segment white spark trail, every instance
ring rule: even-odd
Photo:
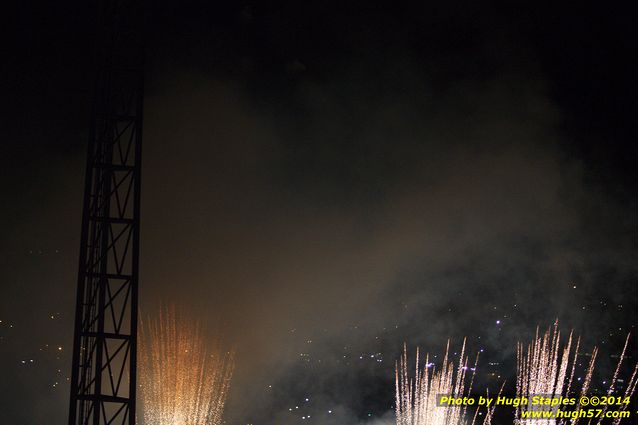
[[[396,425],[467,425],[475,423],[478,411],[476,411],[472,420],[467,421],[467,405],[437,406],[437,396],[442,395],[457,397],[469,396],[471,390],[478,361],[477,356],[468,385],[466,383],[468,364],[468,358],[465,353],[465,339],[456,369],[453,361],[449,360],[449,340],[448,342],[440,371],[436,369],[430,361],[429,354],[426,354],[424,367],[420,368],[419,350],[416,351],[416,360],[415,377],[411,378],[408,369],[407,347],[404,345],[403,353],[395,368]],[[483,423],[487,425],[491,422],[492,412],[488,411]]]
[[[517,346],[517,376],[516,391],[518,397],[526,397],[531,401],[532,397],[536,395],[555,398],[564,397],[574,397],[578,399],[583,396],[588,395],[591,385],[594,368],[598,353],[597,346],[592,351],[591,358],[585,371],[585,376],[579,392],[575,387],[574,378],[580,344],[580,339],[577,340],[576,347],[571,358],[571,370],[568,376],[567,371],[570,367],[570,359],[572,343],[572,333],[570,333],[561,355],[560,334],[557,321],[553,327],[548,328],[542,338],[537,327],[535,339],[526,348],[519,342]],[[538,418],[522,419],[522,412],[543,411],[548,412],[557,410],[560,406],[538,405],[527,404],[518,406],[516,412],[515,425],[552,425],[569,423],[574,425],[579,422],[580,417],[568,418]],[[606,394],[611,397],[614,393],[621,366],[625,357],[629,339],[628,335]],[[637,362],[623,396],[629,398],[633,395],[638,384],[638,364]],[[598,425],[602,423],[602,414],[597,421]],[[618,410],[623,410],[630,407],[626,405]],[[575,411],[581,410],[581,406],[576,406]],[[603,406],[603,413],[607,411],[607,406]],[[613,422],[620,423],[620,417]],[[564,405],[561,410],[567,410]]]

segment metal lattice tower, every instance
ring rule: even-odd
[[[135,425],[137,327],[140,212],[140,184],[143,94],[143,52],[141,38],[142,9],[139,1],[105,0],[99,3],[96,48],[96,77],[86,169],[74,335],[69,420],[69,425]]]

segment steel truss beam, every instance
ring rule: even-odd
[[[101,2],[98,21],[96,49],[97,72],[86,169],[76,307],[70,401],[69,425],[135,425],[138,290],[140,210],[140,183],[143,93],[143,53],[141,39],[141,4],[130,1],[105,0]]]

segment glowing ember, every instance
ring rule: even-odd
[[[175,313],[174,309],[160,311],[159,319],[149,320],[148,324],[142,323],[140,335],[140,377],[144,424],[149,425],[218,425],[222,423],[222,417],[233,370],[233,354],[209,349],[204,339],[203,329],[197,323],[190,321]]]

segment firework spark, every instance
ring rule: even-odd
[[[574,378],[580,344],[580,339],[577,339],[572,355],[573,333],[569,334],[565,345],[561,350],[560,339],[560,332],[556,321],[553,328],[549,328],[541,338],[538,328],[534,340],[528,345],[526,350],[520,342],[517,347],[517,378],[516,389],[518,397],[526,397],[529,401],[535,394],[553,398],[581,396],[587,395],[590,388],[596,359],[599,351],[596,347],[592,350],[591,357],[585,372],[585,377],[579,391],[574,384]],[[567,419],[567,418],[522,419],[522,411],[544,411],[549,412],[557,409],[557,406],[525,404],[517,406],[515,424],[520,425],[549,425],[570,423],[575,425],[580,418]],[[612,395],[625,354],[629,340],[628,336],[612,379],[607,391],[607,395]],[[625,397],[631,397],[636,389],[638,369],[637,362],[625,392]],[[621,419],[617,419],[614,423],[619,423]]]
[[[460,355],[459,365],[455,368],[453,361],[449,360],[449,340],[440,370],[436,370],[433,363],[429,362],[429,355],[426,355],[424,367],[419,368],[419,349],[416,353],[416,369],[415,378],[410,378],[408,370],[407,350],[406,346],[400,360],[396,365],[395,389],[396,395],[396,425],[464,425],[468,423],[466,418],[467,410],[467,405],[437,406],[437,395],[449,395],[461,398],[470,394],[478,361],[478,354],[468,384],[466,382],[468,366],[468,358],[465,354],[465,340]],[[488,410],[483,424],[487,425],[491,422],[492,411]],[[478,412],[477,409],[470,424],[475,423]]]
[[[209,349],[205,341],[203,329],[198,323],[187,319],[181,314],[176,313],[174,308],[160,310],[159,318],[141,324],[140,341],[140,377],[144,424],[149,425],[218,425],[222,423],[222,416],[233,370],[233,354],[216,349]]]

